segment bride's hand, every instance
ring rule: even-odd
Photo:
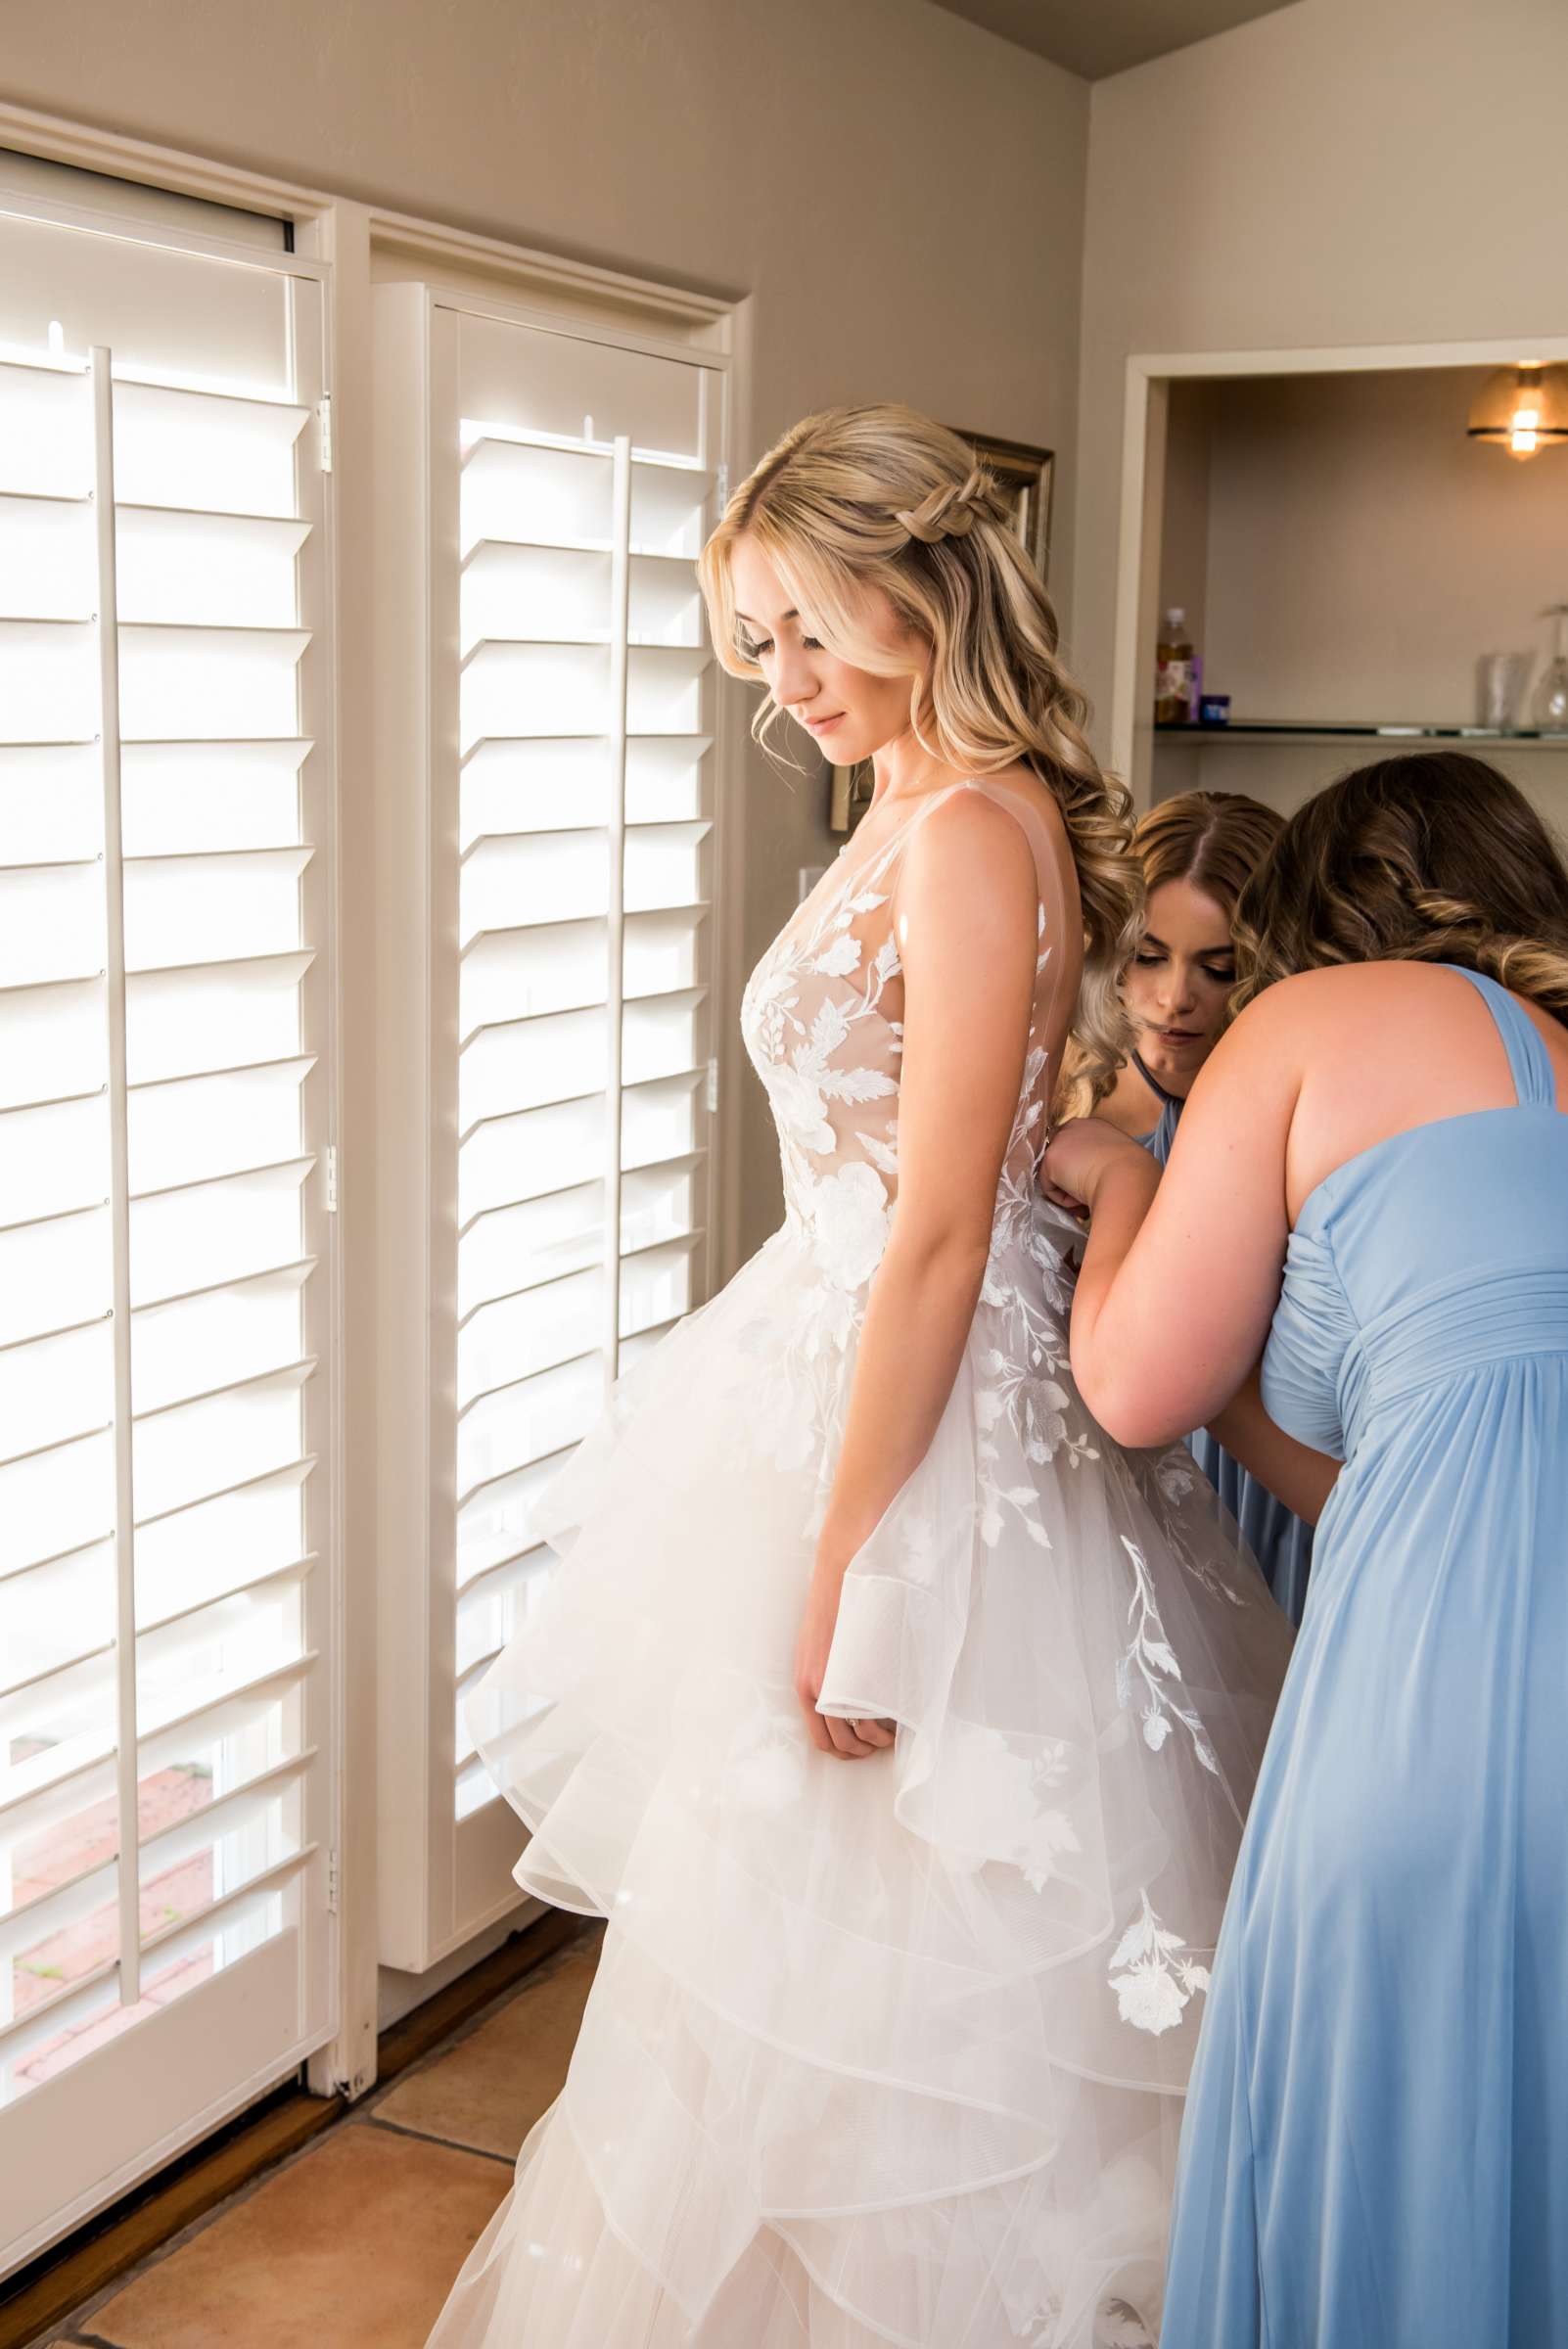
[[[1039,1173],[1040,1187],[1051,1200],[1073,1212],[1084,1208],[1092,1213],[1095,1197],[1106,1173],[1119,1163],[1135,1164],[1146,1170],[1153,1166],[1142,1146],[1104,1119],[1090,1117],[1068,1121],[1057,1129],[1046,1147]]]
[[[816,1708],[825,1676],[838,1611],[843,1576],[819,1566],[812,1575],[795,1656],[794,1684],[811,1741],[822,1752],[848,1759],[861,1758],[895,1744],[894,1724],[872,1720],[853,1721],[820,1714]]]

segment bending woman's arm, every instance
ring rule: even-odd
[[[905,853],[893,908],[905,988],[899,1115],[899,1189],[888,1245],[873,1280],[853,1374],[845,1436],[821,1534],[796,1658],[796,1686],[814,1743],[851,1758],[892,1741],[886,1730],[861,1737],[850,1723],[816,1713],[845,1571],[931,1444],[953,1385],[977,1306],[989,1251],[997,1185],[1022,1082],[1035,980],[1038,893],[1032,850],[1017,821],[979,792],[960,792],[924,817]]]
[[[1088,1406],[1113,1437],[1132,1447],[1160,1444],[1217,1420],[1241,1396],[1260,1358],[1279,1290],[1287,1242],[1286,1153],[1300,1084],[1299,1062],[1285,990],[1271,990],[1247,1008],[1205,1064],[1186,1104],[1164,1177],[1158,1183],[1144,1153],[1096,1120],[1063,1129],[1045,1156],[1047,1181],[1090,1207],[1090,1231],[1073,1309],[1071,1346],[1074,1371]]]

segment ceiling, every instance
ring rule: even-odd
[[[1274,12],[1291,0],[938,0],[939,5],[1088,79],[1098,79]]]

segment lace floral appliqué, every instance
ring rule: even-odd
[[[1205,1769],[1218,1775],[1218,1762],[1196,1713],[1177,1699],[1168,1683],[1181,1681],[1180,1664],[1167,1640],[1155,1597],[1153,1584],[1142,1550],[1125,1535],[1121,1542],[1133,1569],[1133,1589],[1128,1612],[1133,1635],[1117,1667],[1118,1699],[1125,1709],[1139,1695],[1141,1701],[1142,1733],[1146,1744],[1158,1753],[1171,1733],[1174,1719],[1188,1731],[1195,1756]]]
[[[1080,1839],[1065,1812],[1045,1798],[1067,1774],[1066,1748],[1058,1741],[1044,1741],[1023,1751],[1000,1730],[971,1726],[953,1730],[944,1762],[943,1810],[957,1835],[977,1854],[1004,1861],[1017,1867],[1033,1890],[1038,1892],[1057,1871],[1058,1859],[1081,1850]]]
[[[1192,1996],[1209,1988],[1210,1970],[1181,1954],[1187,1947],[1180,1936],[1162,1927],[1145,1891],[1141,1897],[1141,1914],[1118,1945],[1110,1961],[1109,1982],[1117,1997],[1122,2021],[1157,2036],[1178,2024]]]

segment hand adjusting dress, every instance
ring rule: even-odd
[[[896,1197],[902,982],[892,918],[900,857],[952,793],[923,800],[874,852],[853,843],[763,957],[747,988],[742,1022],[781,1133],[786,1222],[732,1283],[631,1372],[534,1520],[564,1555],[549,1600],[480,1683],[468,1717],[493,1776],[532,1832],[517,1880],[539,1898],[608,1918],[602,1958],[564,2093],[522,2148],[514,2188],[467,2263],[432,2339],[438,2349],[1007,2349],[1153,2339],[1181,2096],[1226,1886],[1284,1663],[1289,1633],[1183,1451],[1129,1459],[1085,1416],[1067,1368],[1070,1223],[1036,1189],[1049,1079],[1043,1043],[1031,1044],[996,1202],[991,1261],[965,1354],[934,1441],[849,1570],[823,1701],[829,1711],[897,1718],[897,1751],[848,1765],[811,1749],[790,1685],[796,1635],[844,1423],[858,1336]],[[1050,1033],[1062,887],[1051,833],[1024,788],[985,783],[1032,841],[1040,892],[1036,1035]]]
[[[1347,1462],[1317,1528],[1312,1590],[1234,1881],[1185,2121],[1163,2349],[1561,2349],[1568,2340],[1568,1128],[1540,1034],[1510,994],[1464,970],[1493,1011],[1507,1048],[1520,1105],[1440,1120],[1377,1144],[1337,1168],[1303,1203],[1264,1362],[1264,1402],[1280,1426]]]

